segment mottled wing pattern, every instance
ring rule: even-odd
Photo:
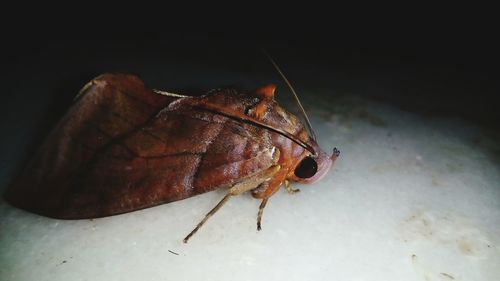
[[[51,133],[25,171],[7,191],[6,198],[16,206],[51,217],[70,219],[100,217],[123,213],[185,198],[230,184],[275,163],[274,150],[266,130],[247,124],[243,124],[215,113],[171,105],[177,103],[189,103],[191,98],[178,99],[171,97],[158,95],[146,89],[137,77],[123,75],[105,75],[95,79],[86,87],[70,110]]]

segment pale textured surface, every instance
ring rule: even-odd
[[[281,190],[269,202],[264,214],[262,232],[256,232],[255,219],[259,202],[246,195],[234,198],[201,229],[187,245],[181,240],[222,196],[224,192],[218,191],[181,201],[123,215],[101,219],[74,221],[61,221],[38,216],[13,208],[2,201],[0,205],[0,280],[212,280],[498,280],[500,274],[500,145],[484,132],[458,120],[427,118],[376,103],[351,98],[321,101],[310,113],[322,147],[329,152],[336,145],[342,153],[333,170],[321,182],[308,186],[300,186],[302,192],[292,196]],[[305,103],[312,107],[312,98]]]

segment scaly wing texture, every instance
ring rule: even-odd
[[[198,98],[177,98],[159,95],[147,90],[137,77],[128,75],[107,75],[97,77],[87,86],[69,111],[50,134],[24,172],[7,190],[6,197],[9,202],[26,210],[53,217],[70,219],[100,217],[123,213],[185,198],[236,182],[247,176],[269,167],[278,160],[266,130],[247,124],[243,124],[211,112],[205,112],[179,105],[192,103]]]

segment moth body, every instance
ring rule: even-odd
[[[250,191],[253,197],[264,200],[262,206],[288,180],[306,183],[314,182],[326,174],[337,157],[337,152],[330,156],[323,152],[309,135],[297,117],[283,109],[274,99],[275,86],[269,85],[244,94],[231,90],[217,90],[200,97],[192,97],[168,94],[150,90],[135,76],[119,74],[105,74],[88,83],[82,90],[67,113],[54,128],[26,168],[7,190],[5,197],[13,205],[41,215],[63,219],[83,219],[115,215],[183,199],[220,188],[229,188],[228,196]]]

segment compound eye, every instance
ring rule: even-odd
[[[318,165],[317,167],[317,163],[312,157],[308,156],[302,160],[296,168],[294,172],[297,177],[305,179],[305,178],[309,178],[315,175],[317,171]]]

